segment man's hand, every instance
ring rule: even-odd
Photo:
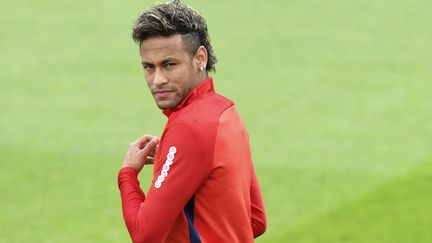
[[[122,167],[131,167],[135,169],[139,173],[142,169],[145,164],[153,164],[153,157],[155,153],[156,148],[159,142],[159,138],[155,136],[148,135],[144,135],[138,139],[134,142],[130,144]]]

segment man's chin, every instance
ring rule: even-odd
[[[174,109],[177,105],[178,104],[173,104],[172,102],[162,101],[157,102],[156,100],[156,105],[157,105],[159,109],[164,110],[170,110]]]

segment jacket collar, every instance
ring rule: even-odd
[[[163,114],[164,114],[168,117],[173,113],[177,111],[182,109],[188,105],[194,102],[207,94],[215,93],[213,82],[213,80],[210,76],[209,78],[203,81],[199,84],[192,90],[189,93],[178,106],[173,109],[169,110],[163,110]]]

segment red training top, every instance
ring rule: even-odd
[[[142,242],[151,243],[169,242],[244,243],[251,242],[265,231],[266,227],[265,211],[259,186],[252,162],[248,136],[246,129],[232,102],[226,98],[215,93],[212,79],[210,78],[198,85],[175,109],[163,112],[169,117],[154,159],[154,176],[147,196],[142,192],[137,179],[137,173],[131,166],[121,169],[118,176],[118,183],[121,192],[123,215],[129,232],[134,243]]]

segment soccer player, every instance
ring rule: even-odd
[[[198,12],[174,0],[174,2],[158,4],[143,13],[137,20],[133,28],[133,39],[139,43],[145,79],[157,105],[169,119],[160,139],[156,136],[144,135],[130,145],[118,176],[118,183],[121,194],[123,215],[128,230],[133,242],[173,242],[244,243],[251,242],[266,230],[266,219],[262,197],[252,161],[247,131],[232,101],[214,92],[213,79],[208,76],[208,72],[214,71],[216,60],[210,41],[205,20]],[[144,165],[154,163],[152,183],[146,196],[142,191],[137,178]]]

